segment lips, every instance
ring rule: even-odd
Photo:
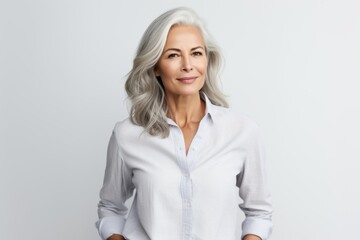
[[[177,80],[183,83],[188,83],[186,84],[191,83],[195,81],[197,77],[184,77],[180,78],[177,78]]]

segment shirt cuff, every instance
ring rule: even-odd
[[[104,217],[98,220],[95,224],[99,234],[102,240],[105,240],[114,234],[121,234],[125,224],[126,219],[122,216],[117,216],[110,216]]]
[[[242,224],[242,233],[241,240],[246,235],[250,234],[258,236],[263,240],[268,240],[271,234],[272,230],[272,221],[268,219],[264,219],[251,217],[247,217]]]

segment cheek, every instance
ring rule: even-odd
[[[201,61],[200,59],[197,63],[197,68],[199,72],[205,73],[207,70],[208,64],[207,59],[204,60],[203,58]]]
[[[174,63],[170,64],[168,64],[161,66],[159,73],[160,73],[160,76],[167,78],[175,76],[178,72],[178,66]]]
[[[198,68],[201,73],[205,74],[207,70],[208,64],[207,62],[201,62],[203,63],[199,64],[199,68]]]
[[[206,72],[208,67],[208,63],[206,62],[204,65],[204,72]]]

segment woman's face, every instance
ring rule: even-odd
[[[193,26],[175,26],[169,31],[163,53],[155,67],[155,75],[161,78],[167,97],[171,96],[177,96],[182,95],[186,96],[190,95],[199,94],[200,89],[203,87],[207,68],[207,57],[205,51],[205,47],[203,39],[199,29]]]

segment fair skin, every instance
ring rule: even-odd
[[[165,90],[168,109],[168,116],[181,128],[184,138],[185,145],[187,153],[192,140],[196,134],[199,124],[205,113],[205,105],[200,97],[199,90],[203,87],[205,80],[205,76],[207,68],[207,60],[203,38],[198,28],[191,26],[177,26],[170,29],[162,56],[160,58],[155,68],[155,75],[161,78]]]
[[[263,240],[261,238],[255,235],[247,235],[242,239],[245,240]]]
[[[261,240],[261,238],[254,235],[247,235],[242,239],[245,240]],[[110,240],[124,240],[126,239],[122,236],[118,235],[113,235],[109,238],[107,239]]]
[[[198,28],[191,26],[175,26],[169,31],[163,53],[155,67],[154,71],[156,76],[161,78],[165,90],[168,109],[168,117],[172,119],[180,127],[183,134],[186,150],[186,154],[197,131],[201,120],[205,113],[205,103],[201,100],[199,92],[205,83],[205,78],[208,62],[205,50],[205,45],[201,33]],[[246,235],[242,240],[260,240],[262,239],[254,235]],[[121,235],[113,235],[107,240],[125,240]]]
[[[115,234],[110,237],[106,239],[108,240],[125,240],[125,238],[124,237],[120,235]]]
[[[260,240],[262,239],[254,235],[247,235],[242,239],[245,240]],[[110,240],[125,240],[125,238],[123,236],[119,235],[112,235],[112,236],[107,239]]]

